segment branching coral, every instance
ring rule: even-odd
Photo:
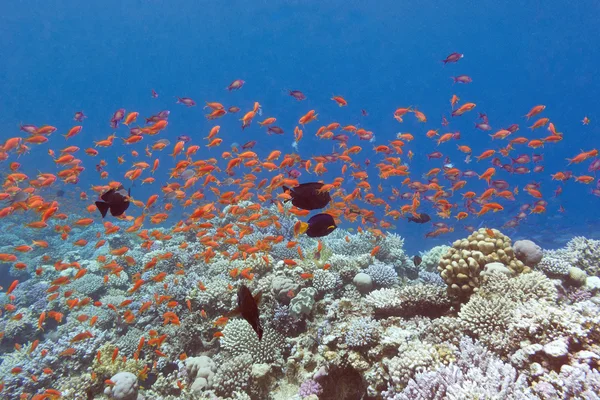
[[[363,272],[370,276],[374,284],[381,287],[388,287],[392,286],[397,283],[398,277],[397,273],[392,266],[384,264],[380,262],[375,262],[366,269]]]
[[[235,391],[246,391],[250,384],[250,378],[253,360],[251,354],[241,354],[221,364],[214,377],[213,384],[215,393],[222,396],[232,396]]]
[[[235,355],[246,354],[250,355],[254,363],[269,363],[274,362],[280,359],[283,348],[283,337],[278,333],[268,326],[264,327],[263,337],[260,341],[257,335],[248,322],[242,319],[233,319],[227,324],[223,330],[223,336],[220,341],[223,349],[228,351]]]
[[[525,375],[520,374],[511,365],[503,362],[494,356],[480,344],[473,343],[470,339],[466,338],[461,341],[456,364],[442,367],[435,371],[429,371],[418,374],[408,384],[402,392],[397,392],[393,388],[383,393],[385,400],[416,400],[447,399],[455,400],[472,399],[495,399],[520,400],[537,399],[528,386]]]
[[[371,345],[376,341],[378,337],[379,325],[376,321],[369,317],[358,317],[350,320],[349,325],[344,338],[345,342],[349,347],[358,348]]]
[[[412,316],[417,315],[434,316],[438,316],[442,314],[450,308],[450,301],[444,289],[436,285],[420,284],[405,286],[398,290],[385,288],[373,291],[366,296],[365,301],[374,307],[378,313],[385,315],[393,315]]]

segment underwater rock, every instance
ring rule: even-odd
[[[204,356],[200,356],[198,357],[190,357],[185,360],[186,369],[191,381],[193,381],[191,388],[192,391],[200,391],[212,387],[214,375],[217,369],[215,363],[210,357]]]
[[[500,273],[505,275],[510,276],[512,275],[512,271],[506,267],[503,263],[497,262],[491,262],[493,263],[489,263],[484,266],[484,271],[481,272],[481,275],[485,276],[491,274],[496,273]]]
[[[586,278],[585,287],[585,289],[592,291],[596,291],[600,290],[600,277],[595,276],[591,276]]]
[[[546,344],[543,348],[543,352],[547,355],[553,358],[561,358],[567,356],[569,353],[568,344],[565,339],[561,338]]]
[[[542,248],[530,240],[517,240],[513,245],[514,252],[516,257],[526,265],[533,267],[539,263],[543,257],[543,253]]]
[[[129,372],[119,372],[109,379],[114,382],[114,386],[107,386],[104,393],[111,398],[117,400],[136,400],[138,395],[138,380],[136,376]]]
[[[586,283],[587,275],[585,271],[577,267],[572,267],[570,268],[569,269],[569,282],[575,286],[582,286]]]
[[[355,285],[360,292],[364,294],[370,292],[373,287],[373,284],[371,276],[363,272],[359,272],[361,273],[356,274],[353,280],[354,285]]]
[[[290,302],[290,298],[287,294],[291,291],[295,293],[298,291],[299,285],[289,278],[282,276],[277,276],[272,279],[271,284],[271,290],[275,297],[280,303],[287,304]]]

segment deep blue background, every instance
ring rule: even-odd
[[[188,134],[200,145],[211,126],[199,110],[203,101],[218,101],[247,110],[259,100],[266,116],[276,116],[287,134],[281,137],[268,136],[255,125],[242,132],[239,128],[239,115],[220,119],[222,147],[199,155],[216,157],[233,142],[259,141],[256,149],[263,157],[274,147],[291,153],[292,131],[299,117],[311,108],[319,112],[319,122],[308,125],[299,152],[304,157],[332,151],[332,143],[314,139],[314,131],[323,123],[355,124],[375,132],[377,144],[384,144],[398,132],[410,132],[417,138],[409,146],[416,154],[411,167],[414,179],[439,163],[427,162],[425,156],[437,147],[423,135],[429,129],[439,129],[442,113],[449,117],[449,98],[455,92],[462,100],[478,103],[475,111],[486,112],[495,130],[519,122],[520,134],[531,138],[545,136],[547,131],[530,133],[523,115],[535,104],[545,104],[547,115],[566,136],[562,143],[544,147],[546,172],[533,176],[498,175],[521,188],[529,181],[542,182],[542,191],[550,204],[545,215],[529,217],[512,236],[533,237],[550,247],[576,234],[597,236],[595,224],[600,218],[600,198],[590,195],[591,186],[568,182],[560,201],[550,199],[557,184],[550,182],[548,174],[567,169],[565,158],[594,147],[600,148],[598,98],[600,94],[598,28],[600,5],[597,1],[561,2],[557,1],[503,2],[493,1],[417,2],[307,1],[257,1],[201,2],[183,1],[115,1],[93,2],[65,1],[55,4],[43,1],[5,2],[0,17],[0,139],[18,135],[18,123],[53,124],[64,134],[73,124],[73,112],[83,110],[88,116],[81,134],[67,143],[85,148],[112,133],[108,121],[115,110],[122,107],[146,116],[164,109],[172,110],[168,128],[161,136],[173,141],[179,134]],[[458,223],[455,234],[424,242],[423,236],[430,228],[399,221],[395,222],[411,253],[465,235]],[[461,144],[471,145],[476,155],[487,148],[498,148],[484,132],[474,130],[475,112],[452,121],[450,131],[461,130]],[[117,144],[103,154],[112,178],[121,179],[125,167],[131,165],[130,149]],[[27,172],[56,169],[46,150],[50,147],[57,150],[65,146],[63,138],[54,138],[49,144],[32,149],[36,165],[26,165]],[[428,124],[417,124],[409,114],[401,126],[391,117],[396,107],[415,105],[429,117]],[[93,160],[87,160],[80,188],[99,183]],[[466,168],[454,142],[439,146],[461,168]],[[444,66],[439,61],[454,50],[466,54],[458,64]],[[507,211],[484,220],[491,226],[500,226],[514,214]],[[190,109],[174,104],[175,96],[189,96],[199,103]],[[299,103],[285,94],[284,89],[301,89],[309,99]],[[242,90],[230,94],[223,88],[239,77],[247,82]],[[471,85],[453,85],[450,76],[468,74],[474,79]],[[370,152],[371,143],[351,141],[366,148],[359,158],[379,159]],[[329,97],[343,94],[350,106],[340,109]],[[143,200],[165,179],[163,174],[153,189],[138,189],[137,197]],[[587,172],[587,163],[571,167],[577,176]],[[161,157],[162,172],[172,165],[165,152]],[[127,154],[125,166],[116,165],[115,156]],[[379,183],[374,169],[369,171],[373,187]],[[593,121],[588,127],[580,123],[585,114]],[[339,166],[334,166],[327,180],[339,174]],[[157,100],[150,97],[151,87],[161,95]],[[519,204],[531,200],[526,194],[519,195]],[[533,153],[522,147],[512,155]],[[382,183],[399,187],[397,178]],[[563,215],[556,212],[560,203],[567,209]],[[154,138],[135,147],[140,152]],[[489,163],[470,167],[481,172]],[[361,108],[370,112],[367,118],[360,117]],[[475,226],[482,221],[474,219],[467,222]],[[117,135],[127,136],[123,127]]]

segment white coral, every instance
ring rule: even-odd
[[[401,302],[398,293],[395,289],[387,288],[382,288],[371,292],[367,295],[365,299],[368,304],[379,310],[389,310],[394,309],[400,306]]]

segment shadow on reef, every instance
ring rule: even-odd
[[[337,369],[330,371],[328,377],[321,382],[323,389],[323,393],[318,397],[322,400],[359,400],[368,398],[366,392],[367,388],[360,373],[350,368],[345,368],[343,369]]]

